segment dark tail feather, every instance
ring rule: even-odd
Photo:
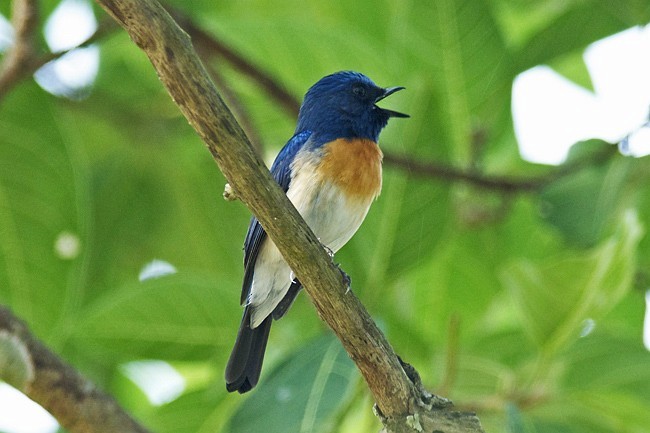
[[[250,315],[249,308],[246,306],[235,344],[229,359],[225,373],[226,387],[228,392],[238,391],[240,393],[244,393],[256,386],[260,375],[266,346],[272,321],[271,315],[264,320],[256,329],[250,329]]]
[[[272,313],[273,320],[278,320],[284,316],[295,300],[302,286],[300,282],[296,279],[294,279],[291,284],[285,296],[275,308]]]

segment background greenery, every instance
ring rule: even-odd
[[[101,39],[101,72],[85,100],[74,101],[49,95],[29,79],[5,96],[0,107],[0,302],[9,305],[49,346],[116,397],[129,410],[156,432],[373,432],[380,428],[371,411],[372,402],[352,363],[319,320],[304,294],[272,332],[263,378],[256,391],[244,396],[226,394],[221,375],[240,320],[241,248],[250,212],[240,203],[228,203],[220,198],[225,181],[205,148],[162,88],[149,62],[121,30]],[[530,193],[480,189],[434,177],[417,177],[393,165],[386,165],[383,192],[356,237],[336,256],[352,279],[352,287],[388,335],[400,355],[419,370],[427,387],[452,399],[461,408],[476,410],[488,432],[650,432],[650,356],[641,341],[650,241],[644,230],[650,216],[649,161],[617,155]],[[311,2],[178,0],[168,2],[284,84],[298,98],[319,77],[340,69],[360,70],[382,85],[407,86],[387,104],[412,116],[408,121],[393,121],[382,135],[381,146],[388,152],[494,175],[530,176],[551,170],[521,161],[514,136],[510,108],[512,81],[517,74],[538,64],[549,64],[584,86],[591,85],[580,54],[587,44],[650,19],[650,7],[645,0],[486,0]],[[295,119],[251,81],[219,59],[211,60],[249,112],[269,162],[292,133]],[[188,388],[178,399],[160,406],[152,405],[120,367],[128,361],[151,359],[167,360],[187,378]],[[153,259],[164,259],[179,270],[175,275],[139,282],[140,269]],[[55,243],[62,237],[79,239],[80,250],[67,256],[56,252]],[[606,144],[593,140],[575,147],[573,159],[600,152]],[[55,8],[59,1],[43,0],[43,19]],[[9,17],[8,1],[1,3],[0,12]]]

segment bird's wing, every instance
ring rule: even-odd
[[[261,246],[263,241],[266,237],[266,233],[257,219],[252,216],[244,244],[244,263],[245,271],[242,288],[240,303],[244,304],[249,294],[253,278],[254,266]],[[311,135],[311,131],[304,131],[293,136],[284,146],[276,158],[271,168],[271,174],[286,194],[291,181],[291,164],[299,150],[305,145]]]

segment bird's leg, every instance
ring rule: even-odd
[[[347,273],[341,268],[340,264],[336,264],[336,265],[342,276],[343,283],[345,284],[346,288],[346,295],[351,289],[351,279]]]
[[[350,291],[351,287],[351,279],[347,273],[341,268],[340,264],[333,261],[333,262],[341,274],[342,276],[342,280],[346,287],[346,294]],[[335,258],[334,257],[334,251],[331,249],[326,245],[321,242],[321,244],[331,259]],[[320,241],[320,237],[318,240]]]
[[[334,251],[329,248],[328,246],[321,243],[321,244],[330,258],[333,259],[334,255]]]

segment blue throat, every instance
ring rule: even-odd
[[[295,134],[305,131],[312,131],[312,140],[316,140],[316,144],[321,145],[333,140],[341,138],[345,138],[349,139],[356,138],[368,139],[377,142],[381,130],[386,126],[388,119],[379,109],[359,116],[353,117],[344,113],[336,109],[325,110],[321,109],[316,110],[307,103],[301,109]]]

